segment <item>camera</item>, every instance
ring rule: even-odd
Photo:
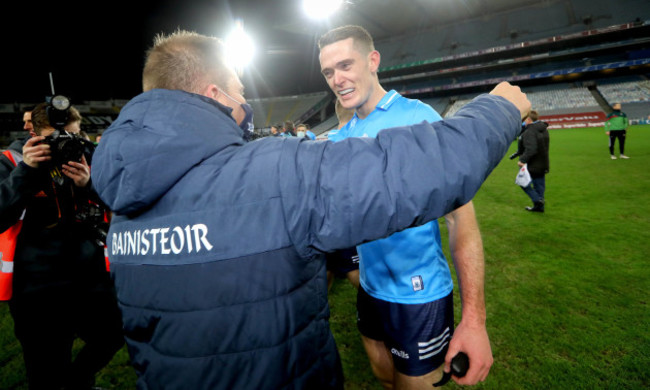
[[[83,154],[88,155],[92,153],[95,145],[92,142],[72,134],[68,133],[64,130],[60,130],[56,129],[51,135],[45,137],[44,143],[48,144],[50,146],[51,156],[51,164],[56,167],[60,167],[70,161],[80,162]]]
[[[105,246],[109,225],[105,218],[105,208],[97,203],[89,201],[79,206],[75,215],[76,221],[83,224],[87,227],[86,231],[90,238],[94,240],[98,246]]]
[[[88,163],[90,164],[95,145],[90,141],[69,133],[65,129],[69,119],[71,105],[69,99],[62,95],[54,95],[56,96],[46,97],[47,106],[46,111],[48,119],[50,125],[55,129],[53,133],[45,137],[44,143],[50,145],[51,159],[48,164],[52,178],[58,185],[62,185],[67,178],[61,174],[61,165],[66,164],[70,161],[80,162],[82,155],[85,155]]]

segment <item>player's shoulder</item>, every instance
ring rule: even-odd
[[[398,107],[400,111],[408,112],[418,116],[425,120],[438,120],[442,118],[437,111],[433,107],[426,103],[418,99],[413,99],[402,96],[396,101]]]

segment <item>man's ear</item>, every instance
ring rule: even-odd
[[[376,50],[374,50],[368,54],[368,59],[370,71],[373,73],[377,73],[380,64],[380,60],[381,58],[380,53]]]
[[[217,100],[218,97],[220,93],[220,89],[214,84],[208,84],[210,85],[206,86],[202,94],[202,95],[212,99]]]

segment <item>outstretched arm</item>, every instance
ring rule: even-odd
[[[445,372],[449,371],[452,358],[460,351],[464,352],[468,355],[470,363],[470,369],[463,378],[454,378],[457,383],[463,385],[472,385],[485,380],[493,362],[493,358],[486,328],[486,314],[484,296],[484,261],[482,241],[472,201],[444,216],[449,232],[449,245],[457,276],[460,289],[462,308],[462,317],[451,341],[445,360]]]

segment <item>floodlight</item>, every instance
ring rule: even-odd
[[[328,17],[338,10],[341,6],[344,0],[303,0],[303,8],[306,14],[310,17],[316,19],[324,19]]]
[[[227,52],[227,58],[230,65],[238,71],[240,71],[253,60],[255,50],[254,45],[252,40],[244,30],[243,25],[241,21],[237,21],[234,29],[225,42]]]

